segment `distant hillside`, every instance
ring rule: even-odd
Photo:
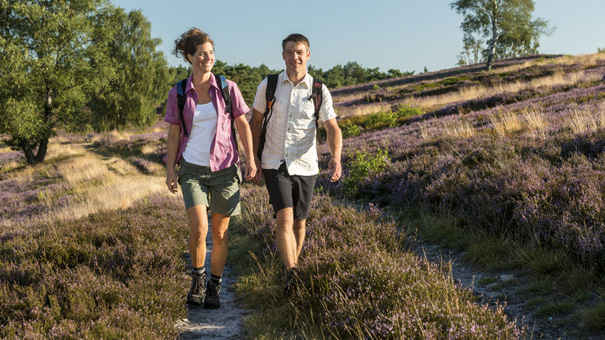
[[[605,93],[605,53],[579,56],[540,56],[500,61],[491,74],[480,70],[479,66],[464,67],[332,90],[344,135],[344,171],[343,182],[335,185],[320,180],[318,185],[326,187],[333,193],[376,203],[407,216],[452,216],[450,222],[431,222],[426,226],[437,240],[464,249],[476,263],[503,269],[520,269],[529,280],[542,280],[549,274],[543,298],[534,308],[554,308],[562,320],[561,325],[580,325],[587,332],[605,332],[605,304],[602,293],[598,292],[605,266]],[[572,307],[562,310],[552,304],[574,300],[567,294],[577,290],[587,290],[590,297],[581,308]],[[323,145],[321,151],[325,156],[327,149]],[[586,320],[579,323],[570,320]]]
[[[353,114],[368,114],[399,105],[409,104],[411,98],[431,96],[445,92],[451,92],[460,88],[478,85],[487,85],[500,84],[516,80],[514,71],[523,70],[536,65],[540,68],[534,71],[535,76],[546,75],[548,69],[557,68],[548,61],[561,59],[562,55],[537,55],[520,58],[514,58],[496,61],[492,73],[486,73],[484,64],[477,64],[396,78],[380,80],[361,84],[337,88],[331,90],[335,105],[341,115],[346,116]],[[529,78],[523,77],[524,81]]]

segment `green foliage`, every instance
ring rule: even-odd
[[[22,0],[1,0],[2,15],[1,19],[0,63],[2,67],[0,74],[0,132],[8,135],[12,138],[6,143],[17,149],[23,150],[29,164],[43,161],[47,150],[48,140],[54,133],[55,129],[59,127],[68,131],[78,131],[81,124],[87,93],[95,91],[107,81],[106,76],[112,72],[96,66],[95,61],[104,59],[104,51],[95,44],[95,40],[105,35],[108,28],[96,26],[98,19],[109,6],[102,0],[85,0],[75,3],[65,0],[38,2],[33,2]]]
[[[161,41],[149,37],[150,25],[140,11],[134,11],[128,14],[102,0],[37,2],[2,0],[2,33],[0,52],[0,64],[4,65],[0,77],[0,132],[9,135],[8,145],[25,152],[27,161],[31,164],[43,161],[46,155],[48,141],[59,128],[69,132],[86,133],[92,126],[100,130],[125,127],[130,124],[140,127],[149,125],[156,121],[155,107],[165,97],[169,75],[163,55],[154,49]]]
[[[385,169],[390,162],[388,156],[388,149],[379,149],[374,153],[363,151],[356,151],[355,156],[351,158],[348,167],[350,172],[343,178],[343,186],[347,195],[355,196],[358,190],[365,180],[370,176]]]
[[[482,51],[483,60],[487,60],[487,69],[491,71],[491,65],[496,58],[514,57],[537,53],[539,45],[538,39],[543,34],[548,35],[552,33],[552,29],[548,29],[548,22],[541,18],[532,19],[532,13],[534,9],[534,0],[526,0],[496,1],[490,0],[455,0],[450,5],[458,14],[462,14],[464,18],[461,25],[464,35],[464,51],[459,57],[459,64],[476,63],[482,42],[488,43]]]
[[[371,81],[399,77],[412,74],[414,72],[402,72],[398,70],[390,69],[387,73],[380,72],[378,68],[370,69],[363,68],[355,62],[349,62],[344,66],[338,65],[326,71],[309,65],[309,74],[322,80],[329,89],[333,89],[337,87],[359,84]],[[257,67],[252,67],[244,64],[228,65],[220,60],[216,60],[212,73],[219,75],[225,75],[226,78],[236,82],[246,102],[250,105],[253,103],[258,84],[266,77],[270,74],[280,73],[282,71],[270,69],[264,64]],[[172,78],[171,86],[173,86],[180,80],[190,75],[191,71],[181,66],[177,68],[171,68]],[[379,89],[380,85],[375,85],[375,88]]]
[[[341,130],[342,136],[343,138],[347,138],[356,136],[360,135],[361,132],[358,125],[354,124],[351,120],[347,119],[340,122],[339,121],[339,126]]]
[[[258,84],[266,77],[270,74],[280,73],[282,71],[269,69],[266,65],[263,64],[257,67],[252,67],[243,64],[239,64],[231,66],[217,59],[213,68],[212,72],[217,75],[224,75],[228,79],[236,82],[246,102],[251,106],[254,100]]]
[[[422,109],[418,107],[404,106],[402,106],[397,108],[397,117],[399,122],[410,117],[423,114],[424,113]]]
[[[395,127],[404,124],[406,120],[410,117],[423,114],[424,113],[421,108],[408,106],[399,106],[394,113],[392,110],[375,113],[364,116],[360,116],[348,117],[340,120],[338,124],[342,132],[343,138],[347,138],[357,136],[361,134],[361,128],[371,131],[379,130],[391,127]]]
[[[309,66],[308,71],[311,75],[322,80],[327,87],[331,89],[344,86],[347,86],[379,80],[400,77],[413,74],[415,72],[403,72],[394,69],[390,69],[385,73],[379,71],[379,68],[364,68],[356,62],[349,62],[343,66],[339,64],[325,72],[320,68]]]
[[[124,128],[131,124],[139,128],[152,125],[157,119],[155,108],[158,104],[165,100],[169,85],[169,73],[166,62],[162,53],[156,51],[156,47],[161,43],[160,39],[154,39],[150,37],[151,25],[139,10],[127,13],[121,8],[115,8],[105,18],[105,24],[111,26],[114,31],[111,39],[97,42],[105,47],[108,53],[106,57],[102,62],[114,70],[107,85],[100,88],[98,92],[91,96],[89,107],[92,111],[91,124],[99,131]]]
[[[366,128],[370,130],[377,130],[386,128],[391,127],[395,127],[397,123],[397,115],[390,110],[388,111],[380,112],[372,114],[369,116],[366,122]]]
[[[190,76],[192,72],[192,68],[191,66],[187,67],[187,68],[181,65],[180,65],[176,67],[170,67],[169,70],[170,77],[171,81],[169,82],[170,86],[170,88],[174,87],[178,82]]]
[[[458,55],[458,65],[460,66],[476,64],[481,61],[481,55],[483,51],[483,47],[482,47],[485,42],[483,39],[473,39],[469,36],[465,36],[464,43],[463,51]]]

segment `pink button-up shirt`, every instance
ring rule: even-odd
[[[226,110],[226,105],[222,97],[221,91],[218,87],[214,74],[212,74],[210,81],[209,95],[218,115],[216,133],[213,139],[210,149],[210,167],[212,172],[228,168],[239,161],[239,155],[236,149],[235,136],[232,136],[231,123],[231,116]],[[181,127],[180,141],[176,159],[177,164],[181,162],[183,153],[186,147],[188,141],[188,137],[184,136],[179,113],[177,95],[177,87],[175,86],[169,91],[167,103],[166,115],[164,119],[167,123],[178,125]],[[191,84],[192,78],[191,76],[186,84],[185,93],[186,100],[183,112],[184,118],[188,133],[192,131],[193,117],[197,102],[198,94]],[[240,91],[236,83],[232,81],[227,80],[232,103],[233,116],[237,118],[249,112],[249,108],[246,104]],[[164,160],[166,163],[167,156]]]

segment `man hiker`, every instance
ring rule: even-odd
[[[295,287],[297,266],[306,231],[305,227],[316,179],[319,172],[316,144],[316,137],[319,120],[324,125],[327,135],[327,140],[331,158],[328,165],[329,175],[332,182],[338,181],[341,176],[342,135],[337,123],[331,95],[326,86],[307,73],[307,62],[310,57],[309,40],[301,34],[291,34],[282,41],[282,56],[287,69],[278,75],[271,75],[263,80],[258,86],[253,106],[251,126],[257,169],[261,169],[253,180],[258,186],[264,175],[266,185],[277,221],[277,247],[286,271],[285,295],[289,296]]]

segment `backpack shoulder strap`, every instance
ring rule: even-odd
[[[216,80],[221,91],[222,96],[225,102],[226,111],[230,114],[231,118],[231,129],[232,137],[234,141],[235,145],[235,150],[238,151],[239,149],[239,144],[237,140],[236,134],[235,123],[235,119],[233,115],[232,102],[226,77],[223,75],[218,75],[220,76],[215,76]]]
[[[184,136],[189,136],[185,122],[183,112],[186,101],[186,98],[185,91],[188,78],[185,78],[177,83],[177,103],[179,111],[180,118],[183,130]]]
[[[232,104],[232,103],[228,85],[226,77],[224,75],[220,75],[215,78],[218,84],[218,85],[221,90],[222,96],[225,102],[227,111],[231,116],[233,119]]]
[[[266,131],[269,120],[272,114],[272,107],[274,103],[275,99],[275,95],[278,79],[279,74],[270,74],[267,78],[267,85],[265,94],[266,102],[266,107],[261,125],[261,129],[259,137],[259,144],[257,152],[257,155],[260,160],[262,160],[262,155],[266,139]]]
[[[266,94],[265,92],[267,107],[265,111],[265,116],[271,110],[275,99],[275,95],[277,84],[279,74],[272,74],[267,77],[267,83]]]
[[[316,127],[318,127],[319,117],[319,113],[322,103],[323,98],[322,93],[322,88],[323,82],[319,79],[315,77],[313,77],[313,82],[312,93],[311,97],[313,100],[315,110],[314,113],[316,123]]]

